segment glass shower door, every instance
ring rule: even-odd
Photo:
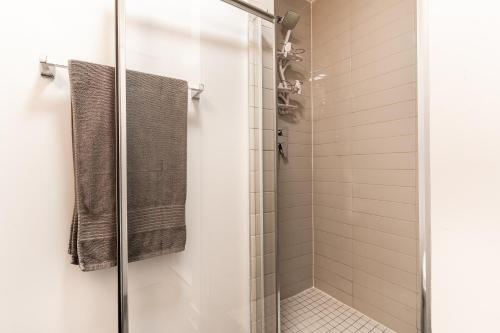
[[[261,162],[263,140],[258,136],[262,115],[254,116],[263,110],[254,105],[257,82],[253,81],[250,69],[249,15],[219,0],[186,0],[182,1],[130,0],[127,4],[126,53],[127,69],[169,78],[187,81],[190,89],[204,87],[199,99],[191,99],[192,89],[187,90],[187,145],[185,173],[186,198],[185,208],[186,241],[184,250],[130,263],[128,268],[129,310],[130,332],[230,333],[250,332],[256,321],[257,302],[252,302],[264,295],[262,283],[257,287],[257,280],[263,280],[263,269],[251,264],[251,253],[265,254],[264,237],[255,236],[256,225],[264,214],[251,215],[252,209],[261,210],[256,204],[264,193],[254,189],[265,189],[260,182],[263,178],[252,167],[256,157]],[[157,165],[158,175],[165,169],[175,168],[168,159],[155,156],[155,149],[162,149],[162,142],[143,148],[144,164],[139,160],[130,160],[135,136],[155,136],[155,132],[140,127],[150,121],[148,108],[143,108],[144,118],[131,115],[128,109],[128,127],[139,127],[128,131],[129,179],[129,243],[134,221],[130,213],[144,205],[158,203],[158,197],[138,198],[130,186],[149,186],[166,196],[179,195],[150,172],[137,176],[143,166]],[[157,93],[169,103],[168,91],[159,89]],[[173,121],[169,113],[157,121]],[[148,83],[127,89],[148,89]],[[179,132],[177,138],[181,146],[183,133]],[[252,149],[258,154],[251,154]]]

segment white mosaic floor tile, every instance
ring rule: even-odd
[[[281,301],[281,332],[284,333],[383,333],[396,333],[358,311],[346,305],[332,297],[315,288],[310,288],[298,294]]]

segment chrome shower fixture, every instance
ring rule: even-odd
[[[279,22],[287,31],[283,47],[283,52],[290,52],[291,48],[291,43],[289,43],[289,38],[290,40],[292,30],[295,28],[298,23],[300,19],[300,15],[297,13],[293,11],[287,11],[285,15],[278,20],[278,24]]]
[[[277,22],[282,25],[286,33],[284,41],[282,43],[281,51],[277,51],[280,81],[278,85],[278,113],[283,114],[289,114],[298,107],[291,103],[290,96],[293,94],[302,94],[302,82],[298,80],[290,81],[286,79],[285,71],[290,67],[292,62],[300,62],[304,60],[300,55],[306,51],[303,49],[295,49],[290,41],[292,31],[297,25],[300,19],[300,15],[293,11],[288,11],[284,16],[279,18]]]
[[[287,12],[283,17],[279,19],[279,23],[283,25],[287,30],[293,30],[297,24],[300,18],[299,14],[293,11],[287,11]]]

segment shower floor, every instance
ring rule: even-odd
[[[315,288],[310,288],[298,294],[281,301],[281,333],[338,333],[342,332],[355,333],[396,333],[358,311],[346,305],[332,297]]]

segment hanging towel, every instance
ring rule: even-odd
[[[186,81],[132,71],[127,71],[127,152],[128,212],[128,240],[129,262],[184,250],[186,239],[185,215],[186,183],[187,106],[188,86]],[[75,206],[72,222],[69,252],[73,262],[85,272],[116,266],[117,241],[116,220],[115,176],[116,156],[114,94],[114,68],[106,66],[71,60],[69,66],[71,92],[73,152],[75,183]]]

